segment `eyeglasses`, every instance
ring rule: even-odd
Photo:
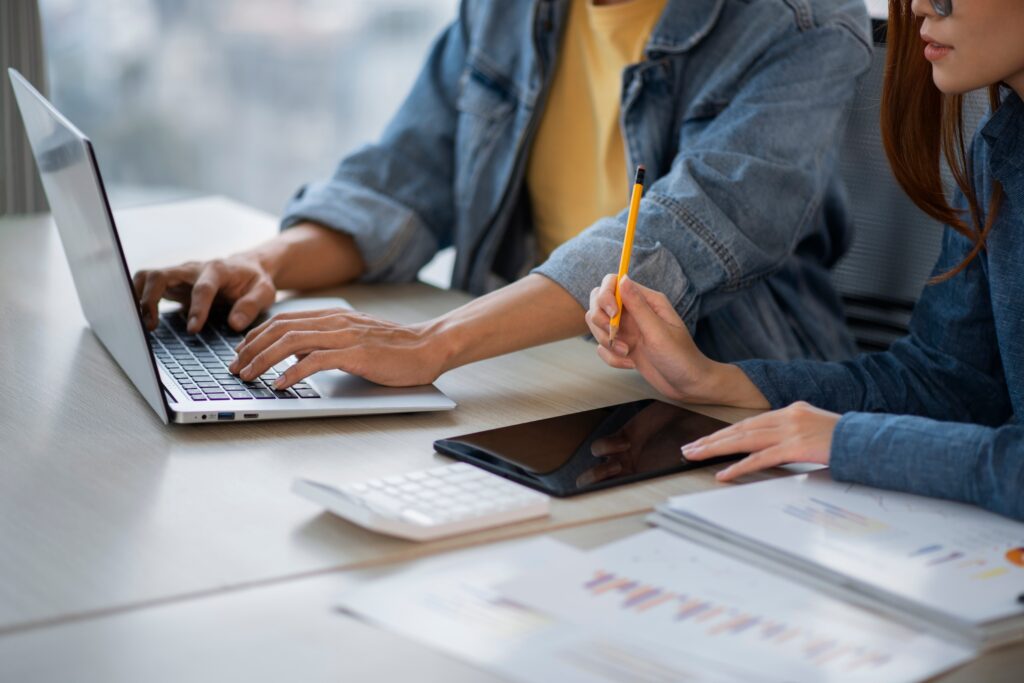
[[[953,10],[953,0],[931,0],[931,5],[935,12],[942,17],[949,17]]]

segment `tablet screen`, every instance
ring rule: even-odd
[[[433,445],[440,452],[476,465],[555,496],[567,496],[703,466],[740,456],[697,462],[685,461],[681,455],[681,446],[729,425],[722,421],[656,400],[647,399],[440,440]]]

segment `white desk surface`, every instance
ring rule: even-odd
[[[145,681],[149,683],[178,683],[182,681],[241,681],[263,683],[296,680],[311,683],[399,681],[496,683],[502,679],[491,673],[332,609],[342,592],[387,573],[409,571],[440,558],[422,558],[393,566],[344,571],[192,599],[102,617],[68,622],[0,638],[0,681],[74,681],[78,683],[109,683],[113,681]],[[1001,649],[935,680],[944,683],[1019,683],[1024,660],[1024,647]],[[581,548],[594,547],[645,529],[642,516],[638,515],[552,532],[551,537]],[[453,551],[467,556],[491,550],[489,546]]]
[[[287,492],[293,476],[310,475],[346,481],[422,468],[441,460],[430,447],[435,438],[654,395],[636,375],[606,369],[585,341],[571,340],[476,364],[446,374],[438,385],[461,405],[449,413],[198,426],[163,426],[88,331],[77,302],[56,232],[47,217],[0,219],[0,373],[4,378],[0,414],[0,680],[169,680],[218,679],[385,680],[405,672],[426,680],[490,680],[482,672],[328,610],[333,596],[346,582],[371,579],[382,563],[407,563],[423,555],[556,529],[556,536],[591,546],[643,527],[638,513],[670,495],[716,486],[708,469],[554,503],[551,519],[420,545],[375,536],[327,515]],[[118,219],[131,269],[227,253],[267,237],[276,229],[272,217],[214,198],[119,212]],[[401,321],[419,320],[460,304],[466,296],[419,285],[393,287],[351,287],[338,291],[360,309]],[[976,661],[988,680],[1003,671],[1020,670],[1024,648],[1017,647]],[[745,412],[720,408],[706,411],[731,420]]]
[[[431,447],[438,438],[654,395],[638,376],[605,368],[588,342],[572,340],[468,366],[444,375],[438,385],[460,405],[452,412],[217,425],[163,426],[85,326],[55,230],[44,217],[0,222],[0,374],[9,390],[0,395],[0,442],[3,446],[3,475],[0,480],[0,633],[78,615],[349,566],[406,558],[443,549],[638,512],[670,494],[713,485],[710,470],[555,503],[551,518],[430,544],[418,544],[381,537],[348,525],[288,491],[296,475],[350,481],[429,467],[443,460]],[[224,200],[206,199],[122,212],[118,218],[131,269],[226,253],[262,239],[276,231],[275,219]],[[360,309],[402,321],[419,320],[461,304],[467,296],[422,285],[349,287],[339,292]]]

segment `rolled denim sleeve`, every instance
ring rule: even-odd
[[[1001,425],[1011,417],[1012,407],[1001,363],[984,258],[982,254],[958,275],[942,283],[926,286],[912,317],[910,335],[896,342],[888,351],[863,355],[846,362],[776,361],[744,361],[738,364],[775,409],[801,399],[822,408],[840,413],[854,411],[910,414],[957,422],[971,421],[984,425]],[[972,247],[968,240],[947,227],[944,235],[942,252],[934,272],[943,273],[960,263]]]
[[[712,117],[695,113],[680,126],[677,151],[669,172],[652,184],[641,203],[630,273],[634,280],[664,292],[693,331],[698,318],[742,292],[744,288],[780,269],[821,209],[831,175],[829,160],[855,89],[855,80],[869,65],[870,50],[865,31],[859,31],[847,21],[836,21],[801,31],[794,27],[772,36],[732,100]],[[547,261],[534,270],[560,284],[586,308],[590,292],[606,273],[616,272],[628,212],[601,220],[555,250]]]
[[[413,88],[377,143],[363,148],[343,160],[331,178],[303,186],[288,204],[281,224],[283,230],[303,221],[312,221],[351,235],[366,265],[362,281],[410,281],[440,248],[451,242],[450,230],[454,221],[453,174],[458,78],[464,69],[466,40],[462,16],[437,39]]]
[[[1009,517],[1024,520],[1024,428],[1018,426],[988,427],[970,424],[941,422],[921,417],[850,413],[841,418],[834,433],[830,460],[832,477],[836,480],[850,482],[970,503]]]

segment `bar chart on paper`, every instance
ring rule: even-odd
[[[791,655],[816,668],[831,668],[845,672],[883,670],[893,656],[888,648],[873,648],[870,643],[858,642],[857,637],[843,630],[801,623],[799,619],[788,622],[760,611],[690,593],[673,591],[599,569],[590,580],[582,584],[592,598],[603,599],[618,610],[639,614],[658,609],[666,627],[672,622],[691,627],[708,638],[716,637],[744,641],[750,640],[776,648],[791,649]]]
[[[567,621],[614,624],[625,634],[639,634],[685,656],[692,654],[749,668],[752,674],[769,671],[788,680],[839,681],[918,680],[954,665],[969,656],[971,651],[913,631],[686,540],[660,531],[651,531],[585,555],[554,570],[523,577],[499,588],[509,598]]]

